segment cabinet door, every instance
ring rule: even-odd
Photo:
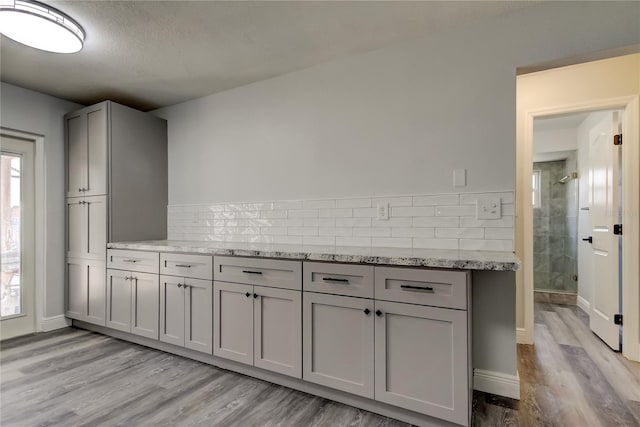
[[[130,272],[111,269],[107,271],[107,307],[106,326],[115,329],[127,332],[131,332],[131,290],[132,282]]]
[[[212,354],[213,344],[213,284],[211,280],[185,279],[186,286],[185,295],[185,347],[210,354]]]
[[[469,421],[469,385],[467,319],[466,311],[398,303],[376,301],[376,309],[381,311],[375,321],[375,396],[376,400],[460,424],[466,425]]]
[[[82,198],[72,198],[70,199],[66,199],[66,251],[67,257],[82,257],[86,255],[86,246],[87,232],[85,216],[85,206]]]
[[[132,272],[132,276],[131,329],[132,333],[150,338],[159,339],[159,276],[147,273]]]
[[[305,292],[303,309],[304,365],[303,377],[307,381],[370,398],[374,398],[374,302],[370,299],[366,299]]]
[[[253,286],[233,283],[219,282],[214,282],[214,351],[214,355],[247,364],[253,365]]]
[[[88,271],[87,275],[88,279],[87,286],[87,316],[85,320],[88,322],[103,326],[107,325],[106,324],[106,264],[104,260],[99,261],[95,260],[90,260],[85,263],[87,263]]]
[[[86,130],[86,113],[79,113],[65,117],[65,127],[67,163],[66,178],[66,193],[67,197],[76,197],[84,195],[83,189],[87,187],[88,183],[88,166]]]
[[[95,196],[93,197],[86,197],[84,206],[86,211],[86,252],[88,257],[97,259],[104,260],[106,256],[107,232],[107,196]]]
[[[86,146],[88,167],[87,174],[88,180],[84,194],[88,196],[107,194],[107,152],[107,103],[102,103],[92,107],[86,114]]]
[[[185,290],[183,278],[162,275],[160,278],[160,324],[159,339],[161,341],[181,346],[184,346],[185,320]]]
[[[85,261],[76,259],[69,258],[66,262],[66,288],[65,315],[70,318],[78,320],[86,320],[87,314],[87,294],[88,272],[88,267]]]
[[[254,366],[302,379],[302,318],[301,291],[265,287],[255,286],[254,291],[254,347]]]

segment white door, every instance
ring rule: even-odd
[[[618,153],[619,147],[613,145],[613,135],[617,132],[618,126],[617,113],[611,113],[591,130],[589,138],[590,142],[589,152],[590,170],[590,196],[591,204],[589,214],[591,226],[592,246],[592,255],[591,259],[593,291],[591,304],[590,323],[591,330],[613,349],[618,351],[620,347],[619,326],[614,323],[614,315],[620,313],[619,300],[619,259],[620,255],[618,246],[619,236],[613,234],[614,224],[618,223],[618,180],[619,176]]]
[[[211,280],[191,279],[185,279],[185,347],[191,349],[211,354],[213,349],[213,284]]]
[[[1,253],[0,257],[1,265],[0,340],[35,332],[35,225],[34,142],[2,135],[0,143],[1,158],[0,173],[0,188],[1,234],[0,239]]]
[[[249,285],[215,281],[214,286],[214,337],[213,351],[214,355],[250,365],[253,365],[253,301],[254,297],[253,286]]]

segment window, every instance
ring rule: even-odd
[[[534,170],[532,177],[532,196],[533,208],[540,208],[540,170]]]

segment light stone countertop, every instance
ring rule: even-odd
[[[518,271],[521,267],[520,261],[512,252],[478,251],[422,249],[400,248],[384,248],[306,245],[236,243],[231,243],[196,241],[159,240],[155,241],[121,242],[108,243],[107,248],[164,252],[176,252],[217,255],[274,258],[296,260],[323,261],[360,264],[403,266],[413,266],[470,270],[505,271]]]

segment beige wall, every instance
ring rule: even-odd
[[[530,252],[525,247],[525,216],[531,209],[530,197],[522,196],[530,193],[530,179],[524,180],[530,175],[531,161],[527,154],[531,152],[531,147],[527,147],[527,132],[528,114],[556,108],[559,110],[573,106],[585,105],[591,102],[623,97],[640,95],[640,54],[630,55],[523,75],[517,78],[517,129],[516,236],[516,254],[523,262],[523,269],[517,273],[517,328],[531,328],[533,324],[533,312],[526,312],[533,307],[525,306],[525,283],[528,275],[532,281],[532,261]],[[638,141],[628,141],[632,143],[638,145]]]

